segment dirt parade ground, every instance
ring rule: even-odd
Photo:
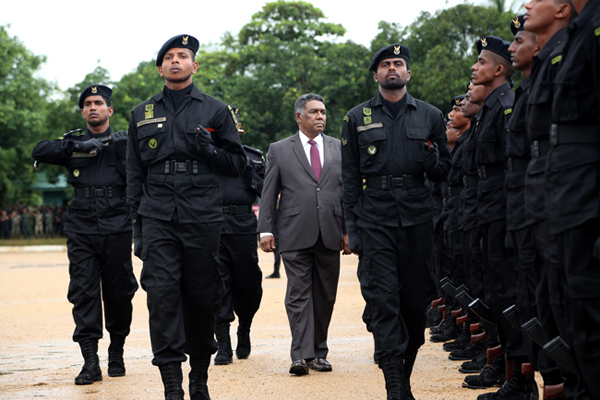
[[[74,386],[74,379],[81,369],[82,359],[78,345],[71,340],[74,327],[70,304],[66,298],[68,283],[68,262],[65,250],[41,252],[0,252],[0,400],[37,398],[77,400],[132,399],[157,400],[164,398],[158,369],[150,364],[152,356],[148,330],[148,315],[145,292],[140,289],[135,296],[132,328],[125,347],[126,376],[117,378],[107,377],[108,332],[99,343],[99,353],[104,381],[84,386]],[[212,400],[227,399],[386,399],[383,375],[373,361],[373,340],[361,320],[364,304],[356,275],[357,257],[343,256],[338,294],[329,334],[329,360],[333,366],[333,372],[312,372],[307,376],[298,377],[288,374],[290,363],[289,349],[291,339],[284,304],[286,278],[262,280],[264,292],[261,307],[254,320],[251,333],[252,351],[248,360],[235,359],[229,366],[211,366],[209,370],[209,388]],[[427,341],[418,356],[412,381],[413,393],[418,400],[473,399],[483,392],[460,388],[465,376],[457,371],[460,362],[449,361],[441,344]],[[265,276],[272,272],[273,256],[259,251],[261,267]],[[134,270],[139,280],[141,261],[134,257]],[[235,349],[237,321],[232,324],[232,341]],[[187,398],[187,375],[183,385]],[[190,368],[186,363],[184,369],[185,376]]]

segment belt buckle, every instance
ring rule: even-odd
[[[391,180],[391,188],[402,187],[404,188],[405,186],[405,180],[403,176],[402,177],[398,177],[390,176]]]
[[[176,160],[172,160],[167,162],[169,163],[169,164],[166,171],[164,171],[168,174],[169,173],[175,175],[177,172],[178,166],[178,162],[177,164]],[[170,166],[170,170],[169,172],[169,168]]]
[[[539,158],[540,156],[540,150],[539,141],[536,140],[535,142],[534,140],[531,146],[531,154],[532,158]]]
[[[556,146],[558,143],[558,128],[557,124],[552,124],[551,127],[550,132],[550,136],[549,141],[551,146]]]
[[[190,160],[186,160],[185,162],[186,170],[186,175],[190,175],[191,171],[191,164]]]
[[[105,187],[103,188],[93,188],[93,197],[105,197]]]
[[[483,165],[478,168],[478,174],[480,179],[486,179],[487,177],[487,172],[486,167],[487,166]]]

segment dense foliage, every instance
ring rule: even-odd
[[[196,59],[201,67],[193,80],[200,89],[226,102],[240,107],[242,124],[246,134],[241,138],[244,143],[265,151],[272,142],[286,137],[296,132],[293,105],[299,94],[311,92],[321,94],[326,102],[328,116],[326,133],[339,137],[343,116],[348,110],[373,96],[378,89],[368,69],[372,55],[383,46],[400,41],[410,48],[412,77],[407,89],[413,96],[428,102],[448,113],[448,101],[456,95],[463,93],[470,76],[470,67],[475,61],[475,41],[482,35],[496,35],[508,40],[512,38],[509,27],[513,14],[504,10],[504,0],[497,0],[492,6],[475,6],[466,3],[431,14],[423,11],[410,26],[403,27],[396,23],[383,21],[378,25],[379,33],[371,42],[370,49],[350,41],[340,42],[346,30],[343,26],[326,22],[322,11],[309,3],[300,1],[280,1],[268,3],[236,34],[227,33],[217,47],[201,46]],[[130,111],[134,106],[160,91],[164,84],[155,67],[155,60],[141,61],[135,71],[125,75],[118,81],[111,81],[110,72],[100,66],[88,74],[83,81],[64,92],[58,92],[54,85],[37,76],[46,58],[34,55],[16,38],[9,37],[5,27],[0,27],[0,205],[17,201],[32,202],[40,201],[29,190],[35,178],[30,154],[33,147],[39,140],[55,138],[72,129],[84,126],[77,103],[80,92],[91,83],[100,83],[112,86],[115,112],[110,124],[117,130],[127,129]],[[52,181],[61,169],[43,166]]]

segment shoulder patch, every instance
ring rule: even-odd
[[[383,127],[383,123],[379,122],[380,123],[372,123],[368,125],[360,126],[356,128],[357,132],[361,132],[373,129],[381,128]]]
[[[511,109],[507,109],[504,111],[504,115],[508,115],[508,114],[512,113],[512,107]]]
[[[561,61],[562,57],[562,55],[559,55],[557,56],[553,58],[552,57],[551,64],[553,65]]]
[[[343,146],[347,145],[348,142],[347,139],[343,138],[340,140],[342,141],[342,145],[345,145]]]
[[[346,114],[346,116],[344,116],[343,121],[345,122],[349,122],[349,118]]]
[[[595,36],[600,36],[600,26],[598,27],[594,30]]]

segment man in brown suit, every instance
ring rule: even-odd
[[[331,371],[332,366],[326,359],[328,353],[327,334],[336,296],[340,265],[340,250],[349,255],[342,204],[341,141],[323,134],[326,123],[326,110],[322,97],[315,94],[306,94],[299,97],[295,105],[295,114],[299,129],[295,135],[270,145],[268,153],[267,167],[261,200],[258,229],[261,234],[261,249],[266,252],[272,252],[275,248],[273,233],[275,211],[279,194],[279,243],[288,281],[285,303],[292,335],[291,353],[292,363],[290,373],[298,375],[308,374],[310,368],[319,371]]]

